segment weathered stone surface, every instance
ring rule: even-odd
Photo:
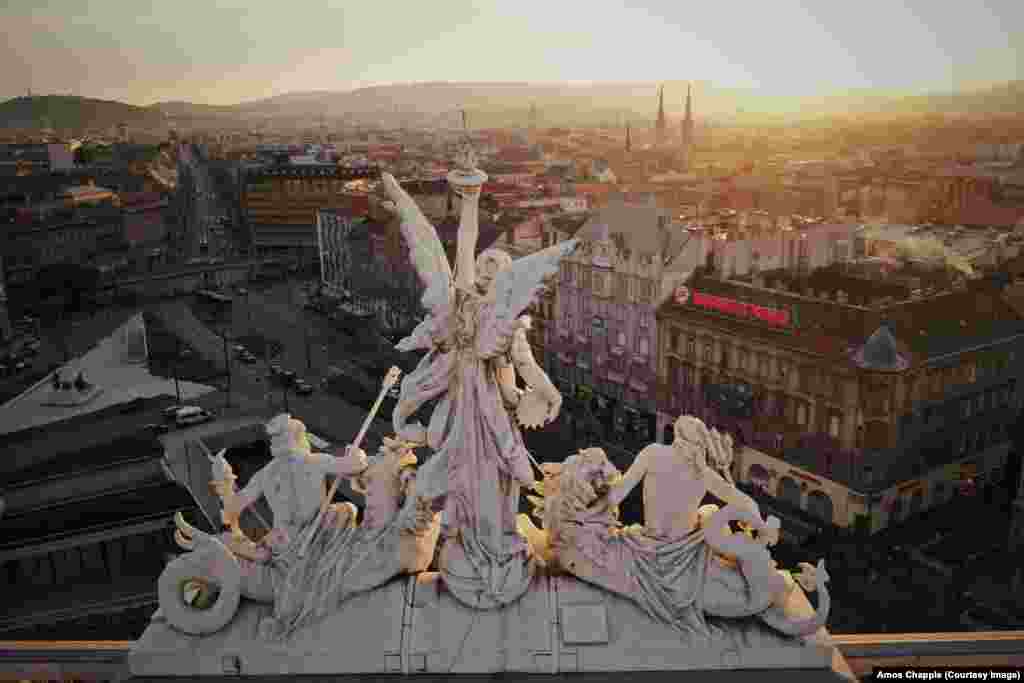
[[[158,613],[128,659],[134,677],[218,677],[235,672],[243,676],[296,676],[298,680],[315,680],[309,676],[358,676],[358,680],[374,680],[368,676],[403,673],[440,680],[472,674],[517,673],[526,675],[579,672],[597,676],[645,672],[655,676],[667,672],[701,672],[702,677],[717,672],[745,670],[764,677],[768,668],[788,677],[795,672],[817,675],[806,680],[834,680],[845,665],[824,630],[807,639],[789,639],[752,620],[718,623],[726,633],[711,646],[689,642],[675,630],[650,618],[630,601],[566,575],[539,574],[522,600],[504,609],[481,611],[467,608],[445,591],[436,572],[401,578],[349,601],[340,612],[297,633],[291,641],[270,644],[257,636],[258,619],[269,614],[269,606],[245,601],[235,618],[223,631],[201,638],[184,635],[165,624]],[[787,611],[801,618],[813,611],[802,592],[796,590]],[[588,621],[603,613],[604,626]]]

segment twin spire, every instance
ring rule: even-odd
[[[681,125],[681,138],[683,154],[688,160],[693,142],[693,131],[694,125],[692,105],[692,84],[688,83],[685,104],[685,115]],[[667,142],[668,134],[667,120],[664,105],[664,85],[660,85],[658,92],[658,110],[655,130],[658,147],[664,146]],[[626,126],[626,140],[625,147],[626,151],[631,151],[632,147],[629,122]]]

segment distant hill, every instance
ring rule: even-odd
[[[893,103],[887,108],[898,111],[919,111],[927,113],[952,113],[985,114],[989,113],[1024,114],[1024,81],[1013,81],[969,92],[936,94],[904,98]]]
[[[74,96],[50,95],[15,98],[0,103],[0,128],[36,127],[44,125],[57,129],[65,128],[76,129],[104,129],[123,123],[130,125],[160,125],[164,119],[159,111],[118,102]]]
[[[173,102],[163,102],[150,105],[146,110],[153,110],[171,117],[187,117],[228,116],[238,116],[238,105],[226,106],[210,105],[179,101]]]
[[[472,128],[528,125],[531,106],[536,106],[539,126],[611,124],[623,125],[629,120],[638,130],[653,124],[657,109],[657,88],[663,84],[652,82],[590,83],[586,84],[507,82],[433,82],[365,87],[349,91],[296,92],[230,106],[217,106],[168,101],[143,108],[118,102],[68,96],[20,97],[0,103],[0,128],[36,127],[45,119],[52,128],[108,128],[119,123],[160,127],[172,120],[182,128],[304,120],[306,125],[323,118],[332,123],[342,119],[354,122],[393,125],[416,123],[458,123],[460,108],[466,108]],[[692,82],[695,115],[699,118],[749,122],[864,114],[1011,113],[1024,114],[1024,81],[1014,81],[978,90],[913,96],[869,90],[839,92],[812,97],[785,97],[741,89],[721,88],[705,81]],[[674,127],[682,116],[687,86],[685,81],[665,82],[665,109]]]

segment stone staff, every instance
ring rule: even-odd
[[[385,376],[380,393],[365,420],[351,447],[353,449],[359,447],[373,419],[377,413],[387,392],[396,384],[401,373],[400,368],[392,367]],[[299,558],[304,557],[315,534],[320,525],[328,507],[336,492],[341,478],[337,476],[324,498],[318,514],[298,553]]]

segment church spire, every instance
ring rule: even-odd
[[[682,123],[681,138],[681,151],[683,159],[684,167],[688,169],[692,161],[693,132],[694,126],[692,111],[692,101],[691,84],[687,84],[687,94],[685,104],[685,116]]]
[[[659,95],[658,112],[656,124],[656,138],[659,145],[664,144],[667,132],[666,127],[666,122],[664,106],[664,85],[659,86]]]

